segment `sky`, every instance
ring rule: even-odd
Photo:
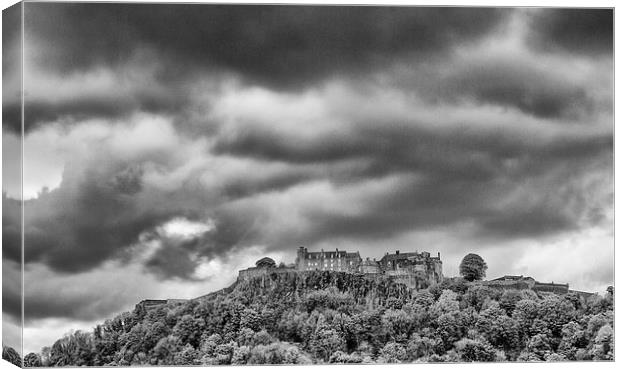
[[[467,253],[479,253],[488,264],[488,279],[508,274],[527,275],[544,282],[570,283],[571,288],[602,293],[613,281],[613,13],[606,9],[354,7],[25,3],[24,50],[24,217],[25,303],[24,352],[38,351],[70,330],[88,329],[148,298],[191,298],[225,287],[235,280],[237,270],[249,267],[263,255],[292,264],[297,247],[359,251],[363,257],[378,258],[394,250],[440,252],[445,276],[457,276],[459,262]],[[5,166],[3,189],[3,341],[19,342],[20,181],[7,173],[20,167]],[[3,156],[20,154],[19,33],[3,31],[3,67]]]

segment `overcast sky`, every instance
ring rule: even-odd
[[[568,283],[575,289],[600,292],[613,283],[613,93],[612,14],[611,10],[230,6],[25,3],[25,137],[24,146],[25,246],[25,352],[38,350],[71,329],[86,329],[133,306],[143,298],[191,298],[232,284],[238,269],[248,267],[264,255],[290,264],[297,248],[359,250],[363,257],[379,257],[394,250],[441,252],[445,276],[455,276],[462,256],[474,251],[487,260],[489,279],[506,274],[526,274],[540,281]],[[3,317],[6,343],[16,340],[19,311],[19,182],[5,175],[3,203]],[[9,90],[3,98],[3,155],[19,152],[20,100]],[[18,64],[7,58],[2,63],[7,86],[18,86]],[[3,33],[4,54],[19,53],[19,35]]]

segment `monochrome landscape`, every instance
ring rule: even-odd
[[[20,366],[224,365],[540,361],[614,361],[613,9],[264,5],[23,2],[3,11],[2,358]]]

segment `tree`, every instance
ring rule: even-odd
[[[613,353],[612,349],[613,343],[613,329],[610,325],[606,325],[600,328],[595,339],[594,344],[591,350],[592,355],[594,360],[613,360]]]
[[[328,362],[333,352],[344,349],[345,345],[345,342],[338,332],[327,325],[320,325],[317,329],[310,341],[310,345],[312,352],[316,357]]]
[[[586,348],[589,342],[585,332],[578,323],[572,321],[562,326],[562,337],[557,352],[570,360],[576,360],[576,354],[578,350]]]
[[[240,365],[247,364],[247,362],[250,356],[250,348],[244,345],[239,347],[235,348],[231,361],[232,366],[233,365]]]
[[[486,299],[492,298],[494,294],[497,294],[497,292],[490,289],[490,287],[481,285],[474,285],[469,288],[466,294],[464,294],[463,299],[467,304],[467,305],[473,307],[478,313],[481,309]]]
[[[428,337],[423,337],[416,333],[411,335],[411,336],[406,348],[409,360],[412,361],[416,360],[422,357],[427,357],[434,353],[433,351],[433,347],[436,346],[436,342],[432,339]]]
[[[573,319],[576,313],[575,309],[572,303],[564,299],[562,299],[554,295],[544,297],[546,298],[541,301],[538,313],[541,320],[547,323],[547,327],[551,330],[552,334],[558,337],[561,336],[562,327]]]
[[[184,346],[182,350],[178,352],[174,355],[174,365],[194,365],[199,364],[198,357],[199,352],[196,350],[189,343]]]
[[[22,364],[22,363],[20,355],[18,354],[16,350],[11,347],[2,345],[4,346],[3,347],[2,359],[7,361],[21,368]]]
[[[531,338],[528,342],[526,347],[526,351],[536,356],[539,360],[543,360],[546,356],[552,353],[552,351],[549,342],[549,337],[543,334],[537,334]]]
[[[508,290],[503,292],[499,301],[499,306],[506,311],[507,316],[511,316],[515,308],[517,302],[522,299],[520,291],[515,290]]]
[[[39,355],[31,352],[24,357],[24,366],[27,367],[41,367],[42,365],[41,359]]]
[[[479,255],[470,253],[464,257],[459,267],[460,274],[464,279],[469,281],[480,280],[486,276],[487,264]]]
[[[196,318],[188,314],[183,316],[177,323],[173,329],[172,332],[174,335],[180,338],[182,344],[190,343],[193,347],[197,347],[199,345],[200,337],[204,328],[205,324],[204,319],[200,318]]]
[[[534,300],[525,299],[517,302],[515,305],[512,316],[517,322],[526,336],[532,336],[534,333],[534,321],[538,319],[540,307],[540,303]]]
[[[390,339],[400,342],[406,341],[410,333],[413,329],[415,323],[410,314],[408,314],[401,310],[395,310],[389,309],[382,315],[382,325],[385,332]]]
[[[381,356],[386,363],[399,363],[405,361],[407,358],[407,352],[404,345],[394,342],[388,342],[380,351]]]
[[[174,356],[184,348],[181,345],[180,340],[178,337],[170,335],[161,339],[156,345],[153,350],[153,357],[158,360],[158,365],[169,365],[174,364]]]
[[[259,313],[255,310],[250,308],[247,308],[241,311],[240,318],[240,329],[248,328],[254,331],[259,331],[261,326],[261,317]]]
[[[467,362],[488,362],[496,360],[496,352],[491,344],[490,344],[484,340],[475,339],[475,340],[465,338],[455,343],[455,350],[460,360]]]
[[[453,314],[459,311],[459,302],[457,301],[458,295],[454,292],[450,290],[444,290],[438,300],[433,305],[430,309],[431,313],[436,317],[442,314]]]

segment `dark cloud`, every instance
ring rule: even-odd
[[[545,179],[539,189],[526,183],[533,182],[538,183],[542,179],[535,177],[523,177],[499,172],[496,176],[482,180],[472,177],[452,178],[447,181],[438,176],[422,181],[405,181],[399,186],[391,188],[376,199],[366,211],[354,215],[313,209],[308,215],[312,228],[308,239],[298,239],[299,243],[312,243],[337,239],[381,240],[394,237],[405,232],[427,230],[438,227],[456,225],[464,222],[474,224],[476,228],[476,237],[502,240],[523,238],[532,239],[580,228],[585,217],[589,219],[588,226],[600,224],[599,207],[605,207],[605,199],[584,195],[581,178],[567,179],[577,171],[577,177],[585,175],[593,163],[607,160],[611,149],[589,159],[583,159],[563,168],[560,172]],[[600,186],[607,187],[612,174],[605,171]],[[522,193],[508,201],[504,199],[524,190],[529,192]]]
[[[502,31],[502,27],[515,11],[504,8],[357,7],[279,6],[163,5],[145,7],[139,4],[82,4],[28,3],[27,32],[30,42],[45,50],[33,56],[35,64],[51,72],[68,76],[103,68],[117,69],[132,63],[138,53],[148,49],[148,59],[159,66],[151,81],[170,93],[151,94],[152,85],[142,91],[130,91],[128,96],[121,94],[73,96],[65,102],[34,97],[28,101],[25,124],[28,131],[40,123],[68,116],[78,119],[90,117],[121,117],[136,110],[179,114],[188,103],[191,92],[184,87],[197,76],[206,72],[229,72],[240,77],[245,83],[261,85],[277,89],[299,90],[336,77],[341,78],[365,79],[394,66],[411,68],[441,64],[453,57],[452,49],[464,47],[475,41]],[[482,60],[470,68],[448,79],[439,75],[430,90],[439,90],[438,99],[470,97],[480,102],[514,107],[539,117],[571,117],[592,112],[592,99],[581,86],[576,86],[546,70],[521,65],[516,61],[500,61],[499,65]],[[547,50],[568,49],[573,46],[611,51],[611,10],[575,9],[541,9],[532,12],[532,33],[529,37]],[[6,122],[17,122],[20,107],[9,103],[4,111]],[[127,77],[116,82],[123,84],[134,77]]]
[[[137,4],[88,4],[32,3],[26,5],[28,12],[25,22],[27,41],[40,52],[32,54],[32,66],[67,77],[102,68],[118,69],[131,63],[139,52],[148,50],[148,62],[157,64],[158,68],[150,83],[169,89],[168,93],[153,96],[150,85],[143,91],[133,91],[129,97],[115,92],[108,95],[81,93],[63,100],[32,96],[27,101],[25,127],[27,131],[43,122],[67,116],[77,119],[91,117],[118,117],[134,110],[179,112],[190,93],[183,88],[199,74],[208,71],[230,72],[248,83],[256,83],[274,88],[299,90],[335,76],[363,77],[394,63],[416,64],[449,55],[451,48],[481,38],[498,26],[512,12],[506,9],[484,8],[362,7],[186,5],[179,4],[148,6]],[[4,106],[5,121],[14,123],[9,128],[18,129],[19,105],[15,102]],[[131,75],[116,81],[121,86],[129,82],[136,84]],[[72,88],[83,90],[87,85]]]
[[[560,50],[564,52],[597,56],[606,54],[610,56],[613,51],[613,9],[541,9],[532,15],[530,23],[531,28],[530,43],[539,50],[550,51]]]
[[[456,134],[444,135],[435,130],[412,124],[380,124],[367,128],[359,128],[352,132],[345,130],[339,134],[299,142],[274,130],[245,131],[238,141],[230,141],[231,135],[216,146],[220,152],[294,163],[336,164],[344,160],[358,159],[367,164],[354,166],[349,170],[326,170],[330,182],[346,198],[348,186],[394,176],[400,179],[395,183],[389,183],[371,198],[361,197],[367,210],[353,214],[329,206],[303,209],[309,228],[292,232],[277,232],[275,237],[259,238],[267,233],[259,233],[258,241],[283,247],[292,244],[309,244],[336,239],[385,239],[407,231],[428,229],[469,221],[477,225],[479,237],[537,237],[576,228],[591,208],[600,205],[591,199],[584,199],[579,208],[570,208],[567,204],[583,194],[582,178],[593,170],[607,179],[612,173],[609,169],[601,169],[597,163],[608,163],[613,145],[611,134],[572,136],[544,142],[519,137],[518,130],[480,132],[474,129]],[[528,195],[522,194],[501,206],[505,197],[524,188],[532,192],[533,201],[526,201]],[[238,217],[261,217],[260,209],[238,211]],[[542,181],[539,188],[531,187],[530,182]]]
[[[5,258],[17,261],[21,260],[21,207],[21,201],[7,197],[6,193],[3,193],[2,202],[2,207],[3,211],[2,216],[2,244],[3,258]]]
[[[3,104],[2,115],[3,127],[3,131],[6,130],[7,132],[20,134],[22,125],[21,124],[21,105],[10,102],[6,104]]]
[[[125,61],[136,46],[152,47],[165,56],[183,64],[220,66],[264,82],[291,86],[326,77],[336,72],[346,72],[411,54],[433,55],[440,54],[452,46],[483,36],[499,23],[509,10],[490,8],[463,8],[303,6],[185,5],[179,4],[148,6],[137,4],[57,4],[36,3],[27,5],[29,14],[26,27],[33,37],[43,39],[57,46],[58,54],[49,61],[65,71],[101,64],[112,64]],[[166,76],[174,77],[175,72],[171,70]]]
[[[306,163],[332,161],[358,156],[363,156],[366,148],[364,144],[352,131],[339,135],[327,135],[317,140],[307,141],[293,137],[283,135],[279,133],[277,127],[269,128],[257,126],[253,128],[251,124],[232,135],[224,137],[219,136],[213,151],[217,154],[232,154],[240,156],[255,157],[270,160],[281,160],[296,163]]]
[[[589,157],[610,149],[613,145],[612,134],[605,132],[583,134],[579,133],[556,136],[549,140],[531,139],[519,126],[499,128],[483,128],[459,124],[451,128],[439,128],[450,123],[434,122],[437,127],[429,126],[414,120],[398,122],[377,120],[364,122],[363,118],[354,125],[342,127],[334,123],[332,129],[326,129],[327,133],[310,138],[302,138],[294,133],[282,133],[277,125],[270,128],[249,122],[232,134],[218,136],[213,149],[213,153],[299,164],[336,163],[340,161],[355,159],[365,160],[366,165],[358,166],[355,173],[345,171],[330,173],[337,179],[349,175],[356,179],[366,173],[366,178],[381,176],[396,172],[423,172],[448,181],[453,175],[455,179],[491,180],[499,175],[505,160],[536,157],[534,163],[545,159],[561,161],[570,158]]]
[[[89,163],[90,167],[73,168],[69,164],[60,187],[25,203],[25,226],[24,235],[26,263],[43,262],[56,270],[67,272],[76,272],[86,270],[116,256],[117,252],[138,241],[140,233],[159,224],[175,214],[186,212],[191,213],[197,209],[178,209],[171,204],[166,208],[152,208],[145,210],[139,209],[140,183],[140,172],[116,163],[97,164]],[[5,232],[12,228],[4,228]],[[131,174],[136,177],[128,178]]]
[[[235,175],[207,189],[197,183],[199,173],[190,176],[182,184],[167,191],[154,187],[145,187],[143,180],[145,166],[155,165],[161,174],[170,164],[170,152],[141,153],[143,159],[129,162],[101,147],[89,157],[75,159],[66,164],[62,180],[58,188],[41,192],[37,198],[25,201],[24,254],[26,265],[42,263],[55,271],[65,273],[77,273],[91,270],[110,260],[131,262],[135,247],[143,242],[141,235],[161,242],[161,247],[143,263],[145,268],[163,278],[181,277],[189,279],[200,262],[197,258],[224,258],[242,241],[251,239],[249,231],[253,226],[244,216],[219,208],[223,203],[264,191],[285,189],[309,176],[296,170],[251,178]],[[19,262],[21,258],[21,222],[20,201],[3,195],[3,259]],[[179,217],[193,221],[205,221],[205,213],[217,221],[217,228],[205,235],[187,240],[171,238],[157,233],[158,227],[170,220]]]
[[[572,83],[564,76],[555,74],[554,70],[547,70],[528,65],[519,64],[512,60],[489,60],[464,68],[458,66],[454,68],[461,69],[459,73],[443,82],[443,95],[439,98],[444,99],[448,98],[459,99],[470,97],[479,102],[505,107],[512,107],[537,117],[546,118],[580,118],[592,113],[594,106],[593,99],[589,96],[585,86]]]
[[[179,112],[184,104],[180,101],[187,98],[187,91],[180,91],[176,94],[169,90],[169,95],[165,96],[151,94],[147,91],[133,93],[129,96],[109,90],[109,95],[84,95],[78,92],[75,97],[62,101],[28,100],[24,110],[24,128],[25,132],[31,131],[43,123],[56,121],[70,116],[69,122],[76,122],[96,118],[119,119],[127,119],[137,111],[147,111],[153,113],[175,114]],[[21,115],[20,107],[9,105],[6,112],[12,117]],[[11,128],[20,130],[20,126]]]
[[[21,60],[21,23],[22,15],[21,8],[22,4],[18,3],[2,11],[2,74],[3,78],[2,99],[2,127],[8,131],[21,132],[21,106],[19,103],[21,96],[20,78],[22,65]]]
[[[21,321],[22,313],[22,282],[21,263],[12,261],[3,256],[2,264],[2,299],[3,313],[5,313],[19,321]]]

